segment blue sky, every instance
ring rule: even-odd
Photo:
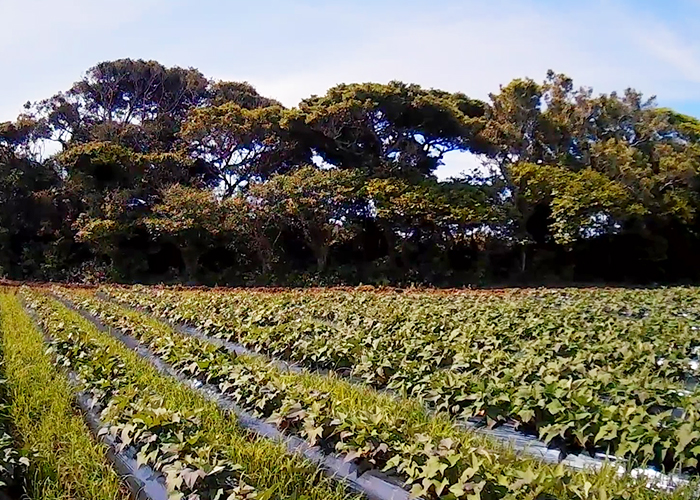
[[[340,82],[401,80],[468,94],[483,99],[513,78],[527,76],[541,81],[549,67],[574,78],[575,84],[589,86],[603,93],[632,86],[648,95],[656,95],[660,104],[700,117],[700,0],[487,0],[356,0],[352,1],[326,0],[227,0],[0,0],[0,63],[4,77],[0,81],[0,121],[13,119],[27,100],[36,101],[68,88],[86,69],[100,61],[124,57],[155,59],[165,64],[199,68],[208,78],[249,81],[261,92],[292,106],[307,95],[324,93],[327,88]],[[466,155],[451,155],[441,170],[441,176],[459,173],[474,162]]]

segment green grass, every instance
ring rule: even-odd
[[[129,498],[118,476],[105,459],[105,447],[93,440],[88,429],[81,416],[73,407],[73,394],[67,381],[55,368],[46,354],[42,334],[35,328],[14,294],[2,293],[0,297],[0,322],[2,333],[2,349],[5,361],[5,371],[11,404],[9,412],[14,425],[16,439],[26,454],[34,453],[29,475],[28,491],[32,498],[45,500],[92,499],[98,500],[125,499]]]
[[[135,386],[147,387],[162,398],[162,406],[174,411],[191,412],[201,410],[201,431],[207,442],[212,443],[232,462],[243,466],[246,482],[272,498],[295,498],[307,500],[342,500],[350,497],[342,485],[324,477],[316,467],[300,457],[288,455],[281,444],[253,436],[238,425],[235,416],[224,414],[218,406],[179,382],[162,375],[151,365],[111,336],[97,330],[92,323],[52,299],[49,303],[65,323],[78,327],[94,345],[105,347],[123,362],[127,371],[134,376]]]

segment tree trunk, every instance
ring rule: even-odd
[[[390,225],[380,220],[380,225],[387,247],[387,254],[390,268],[394,269],[398,269],[398,261],[396,249],[396,240],[392,229]]]
[[[198,264],[199,252],[194,248],[188,245],[183,248],[181,252],[183,260],[185,267],[185,273],[188,284],[195,284],[198,270]]]
[[[329,251],[329,246],[325,245],[321,245],[323,246],[318,246],[314,248],[314,253],[316,257],[317,269],[317,273],[322,273],[326,269]]]
[[[268,275],[272,268],[272,253],[273,255],[272,246],[268,238],[263,235],[254,237],[255,245],[255,251],[262,267],[262,272],[264,275]]]

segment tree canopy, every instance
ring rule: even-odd
[[[68,89],[28,106],[17,119],[0,125],[0,274],[14,279],[95,280],[231,284],[378,283],[452,285],[502,283],[587,282],[690,282],[700,280],[700,264],[695,257],[700,249],[700,120],[660,106],[634,89],[604,95],[574,84],[568,76],[549,71],[542,82],[524,78],[508,82],[483,101],[463,95],[401,82],[341,84],[288,109],[245,82],[212,81],[194,68],[166,67],[155,61],[123,59],[99,63]],[[439,181],[435,172],[456,152],[473,154],[484,167],[452,179]]]

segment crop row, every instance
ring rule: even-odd
[[[0,325],[3,365],[3,430],[7,432],[3,437],[3,490],[7,496],[0,494],[0,498],[56,500],[79,499],[92,500],[126,500],[129,496],[118,476],[107,460],[105,447],[94,439],[81,415],[74,407],[75,395],[66,379],[56,368],[47,354],[43,335],[33,325],[15,295],[3,291],[0,295]]]
[[[429,416],[417,402],[400,401],[365,388],[357,387],[337,378],[305,373],[282,372],[257,357],[234,355],[207,342],[177,333],[169,326],[96,297],[89,292],[65,293],[81,308],[88,311],[107,325],[133,336],[158,356],[184,374],[217,387],[237,404],[275,424],[286,432],[300,436],[328,452],[341,452],[349,460],[360,462],[364,468],[380,468],[400,475],[411,488],[413,494],[434,498],[471,498],[475,495],[485,498],[534,498],[543,493],[559,498],[628,498],[628,494],[643,498],[651,493],[638,483],[613,479],[610,469],[598,475],[573,472],[564,468],[542,465],[533,460],[518,459],[504,450],[495,451],[493,445],[453,426],[444,416]]]
[[[110,433],[123,449],[133,449],[140,465],[147,465],[164,475],[170,499],[261,499],[280,498],[339,499],[348,496],[321,479],[317,470],[307,466],[295,457],[287,457],[279,445],[261,440],[252,439],[236,425],[230,416],[223,415],[215,406],[194,395],[191,391],[154,371],[149,365],[109,336],[98,332],[90,323],[43,294],[25,290],[24,294],[45,329],[53,339],[52,345],[58,364],[76,372],[108,426],[104,431]]]
[[[670,469],[679,466],[690,472],[696,470],[700,456],[700,393],[693,389],[700,341],[695,321],[697,291],[685,289],[655,292],[631,293],[575,291],[445,297],[426,295],[379,295],[368,293],[265,293],[152,290],[137,288],[104,288],[106,294],[128,305],[143,307],[165,320],[188,323],[215,337],[233,341],[270,356],[290,360],[313,369],[331,369],[348,373],[372,386],[392,389],[459,418],[482,417],[491,426],[513,419],[525,431],[536,433],[545,441],[568,452],[612,453],[636,463],[651,463]]]

